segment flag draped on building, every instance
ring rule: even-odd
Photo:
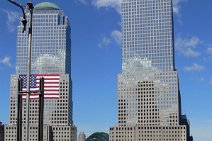
[[[39,98],[39,94],[40,82],[40,78],[44,77],[44,99],[59,99],[59,87],[60,75],[58,74],[33,74],[31,75],[30,76],[30,99],[31,99],[35,100]],[[20,77],[22,80],[22,90],[23,92],[27,91],[27,75],[23,74],[25,75],[21,74],[23,75],[19,75],[19,79]],[[23,94],[23,99],[26,99],[26,94]]]

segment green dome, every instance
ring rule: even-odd
[[[60,8],[56,5],[50,2],[43,2],[41,3],[40,3],[36,5],[35,5],[34,9],[35,7],[35,10],[59,10]]]
[[[109,141],[109,135],[107,133],[101,132],[97,132],[89,136],[86,140],[87,141]]]

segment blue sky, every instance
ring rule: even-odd
[[[121,49],[120,0],[48,0],[59,6],[70,19],[72,30],[72,77],[73,81],[74,123],[78,128],[78,132],[82,131],[89,135],[94,132],[99,131],[108,132],[109,127],[117,124],[117,74],[121,72]],[[211,141],[212,139],[212,83],[212,17],[211,0],[174,0],[175,42],[175,51],[176,67],[179,73],[181,95],[182,97],[182,107],[183,113],[189,117],[191,125],[191,131],[195,141]],[[7,0],[1,0],[0,11],[0,79],[1,77],[0,86],[1,90],[0,95],[0,120],[8,124],[9,112],[9,89],[10,75],[15,73],[16,29],[19,17],[21,14],[19,9],[7,2]],[[33,3],[43,2],[43,0],[32,0]],[[28,0],[18,0],[24,4]]]

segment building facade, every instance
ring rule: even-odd
[[[86,141],[86,136],[84,132],[80,132],[78,136],[78,141]]]
[[[32,92],[30,99],[30,110],[29,114],[30,134],[30,140],[38,140],[38,115],[39,111],[37,94],[33,93],[39,86],[39,78],[44,76],[44,100],[44,140],[49,141],[77,141],[77,132],[76,128],[73,124],[72,117],[72,91],[71,68],[71,27],[68,19],[56,4],[48,2],[43,2],[35,5],[33,16],[32,28],[33,32],[32,37],[32,66],[30,80],[30,88]],[[17,95],[18,87],[17,82],[18,78],[23,78],[23,90],[26,90],[26,83],[28,48],[28,31],[22,34],[23,27],[21,21],[17,29],[16,74],[11,75],[10,104],[10,115],[9,124],[5,128],[5,141],[16,141],[16,137],[17,109]],[[26,101],[23,95],[23,140],[26,140],[25,128],[26,118]],[[26,13],[27,19],[29,19],[29,13]]]
[[[188,121],[181,114],[181,99],[179,87],[178,73],[175,67],[174,56],[174,46],[173,11],[172,0],[122,0],[121,8],[122,20],[122,73],[118,75],[118,126],[112,127],[110,129],[110,141],[171,141],[173,140],[178,141],[186,141],[191,140]]]
[[[4,124],[3,126],[2,122],[0,122],[0,141],[4,141]]]

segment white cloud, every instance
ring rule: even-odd
[[[202,41],[197,37],[193,37],[189,39],[183,39],[180,37],[178,38],[177,38],[175,43],[176,49],[179,52],[185,56],[190,57],[196,57],[200,55],[201,55],[199,51],[195,50],[195,49],[198,45],[202,43]]]
[[[19,13],[14,11],[4,10],[2,11],[7,14],[7,22],[6,22],[8,30],[11,32],[15,31],[16,27],[15,23],[19,18]]]
[[[54,70],[58,72],[61,72],[63,69],[63,67],[61,67],[63,64],[63,60],[65,60],[65,52],[61,50],[62,51],[60,51],[56,54],[55,55],[49,54],[43,54],[37,57],[34,61],[33,63],[32,61],[32,69],[38,72],[46,72],[50,66],[51,67],[53,71]]]
[[[105,35],[98,44],[98,47],[101,48],[106,47],[110,44],[114,42],[118,44],[120,47],[122,40],[122,33],[118,30],[113,30],[110,35],[111,36],[106,37]]]
[[[209,83],[210,84],[212,85],[212,78],[210,78]]]
[[[105,37],[104,36],[98,45],[99,48],[107,47],[111,42],[110,38]]]
[[[208,48],[207,49],[207,54],[212,55],[212,47]]]
[[[120,13],[121,13],[121,1],[123,0],[90,0],[95,7],[100,8],[104,7],[109,8],[109,7],[113,8]],[[181,3],[184,2],[189,1],[187,0],[173,0],[173,12],[178,15],[179,15],[181,6]],[[86,4],[88,0],[87,1],[85,0],[79,0],[81,3]]]
[[[185,39],[179,38],[177,40],[177,45],[180,46],[189,47],[193,47],[193,48],[197,46],[200,42],[200,39],[197,37],[193,37],[189,39]]]
[[[190,48],[188,48],[184,51],[186,52],[183,52],[184,55],[188,57],[196,57],[200,55],[200,52],[194,50]]]
[[[193,76],[188,78],[192,81],[200,82],[204,82],[208,80],[204,77],[202,76],[194,76],[196,77]]]
[[[117,10],[120,14],[121,5],[121,1],[123,0],[92,0],[92,4],[98,8],[107,7],[105,8],[111,7],[115,9],[116,9],[116,12]]]
[[[194,63],[190,66],[187,66],[182,69],[185,71],[190,72],[199,71],[197,72],[201,71],[204,71],[205,69],[205,67],[196,63]]]
[[[83,4],[87,4],[87,1],[85,0],[77,0]]]
[[[180,4],[183,2],[189,1],[187,0],[173,0],[173,12],[178,15],[179,15],[179,13],[181,6]]]
[[[4,58],[0,60],[0,64],[1,63],[9,67],[13,66],[11,64],[11,58],[9,56],[5,56]]]
[[[111,34],[111,37],[115,40],[118,45],[121,45],[122,41],[122,33],[121,32],[117,30],[113,30]]]

